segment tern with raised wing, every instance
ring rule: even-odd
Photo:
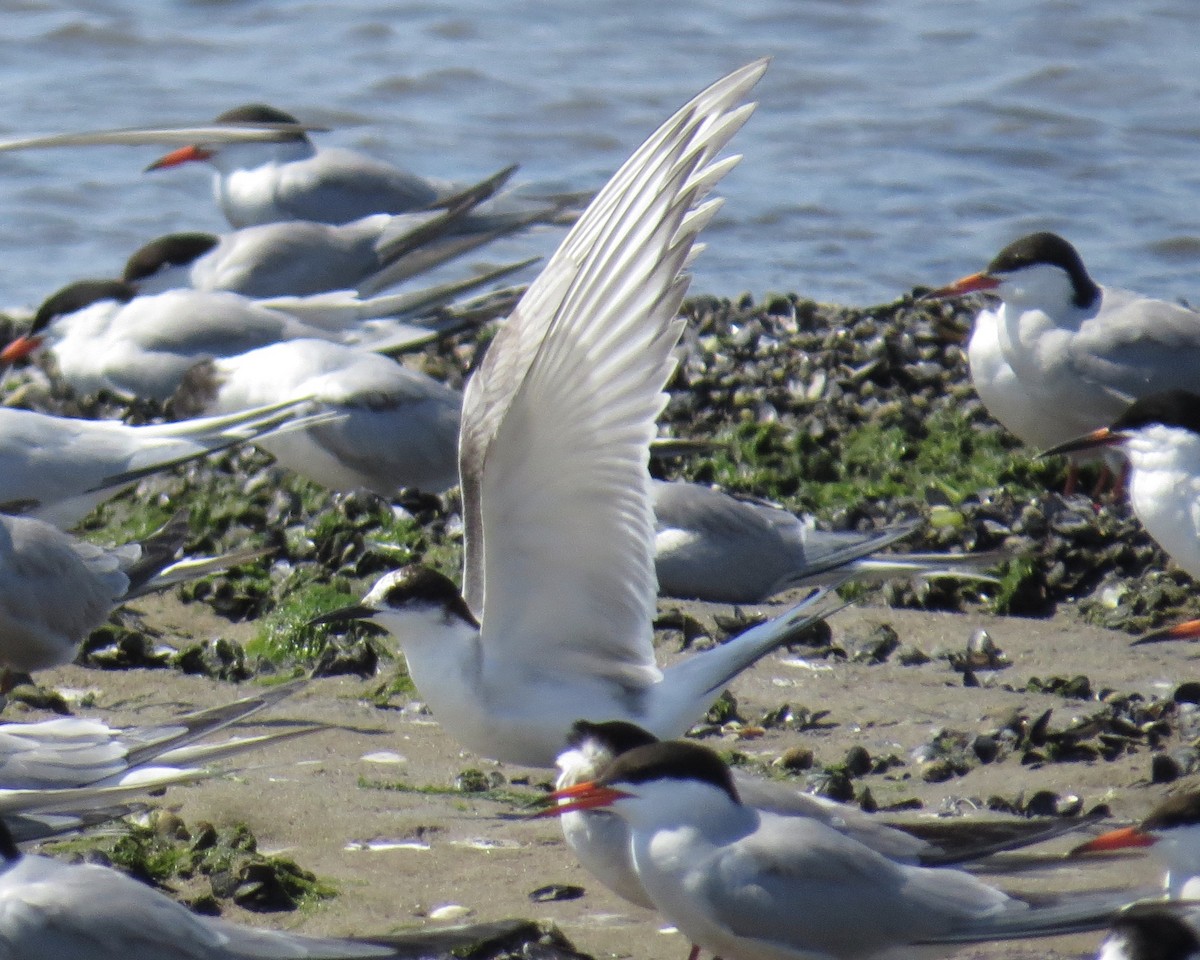
[[[592,202],[498,334],[466,389],[459,445],[465,533],[464,593],[447,577],[430,569],[409,568],[384,576],[361,605],[323,619],[369,618],[388,629],[404,651],[411,678],[448,733],[469,749],[491,758],[551,768],[576,719],[630,719],[659,736],[678,736],[698,720],[732,678],[822,615],[819,591],[785,615],[664,669],[657,665],[652,642],[655,607],[654,520],[647,458],[683,324],[677,316],[697,235],[720,205],[703,197],[736,161],[715,156],[753,111],[743,100],[767,66],[760,60],[725,77],[683,107],[640,147]]]

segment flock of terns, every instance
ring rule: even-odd
[[[384,575],[359,604],[319,620],[372,619],[396,639],[421,697],[453,739],[482,756],[561,772],[538,816],[560,816],[567,843],[596,878],[628,901],[657,910],[700,950],[730,960],[851,960],[1111,927],[1103,957],[1200,957],[1189,882],[1200,866],[1200,799],[1176,795],[1143,824],[1087,840],[1081,851],[1143,845],[1165,859],[1166,891],[1099,891],[1033,904],[983,882],[967,868],[997,847],[970,838],[954,849],[902,824],[734,773],[707,747],[682,739],[736,675],[842,605],[833,590],[851,577],[906,572],[982,575],[964,556],[871,557],[915,525],[862,534],[822,534],[786,512],[695,486],[652,482],[647,467],[684,323],[679,314],[699,236],[721,205],[711,192],[739,158],[719,155],[755,109],[748,96],[768,65],[760,60],[723,77],[665,121],[594,197],[524,197],[505,188],[512,169],[474,186],[426,180],[347,151],[319,150],[295,118],[269,107],[238,108],[152,167],[208,162],[232,233],[171,235],[135,253],[120,279],[76,282],[46,300],[0,356],[9,365],[41,351],[56,375],[76,390],[169,401],[194,419],[138,427],[0,408],[0,660],[7,671],[28,672],[71,660],[81,639],[127,598],[243,557],[183,558],[180,518],[143,544],[103,550],[60,530],[143,476],[250,440],[273,453],[280,464],[334,490],[462,489],[465,553],[462,585],[417,566]],[[987,290],[1001,301],[978,316],[968,351],[973,381],[991,412],[1026,443],[1078,456],[1119,452],[1136,513],[1182,568],[1200,577],[1200,398],[1186,392],[1191,353],[1200,348],[1200,314],[1096,285],[1067,241],[1040,233],[1006,247],[985,270],[933,293],[943,297]],[[16,844],[114,816],[140,791],[204,776],[203,764],[280,737],[205,739],[290,693],[290,685],[156,728],[112,729],[95,720],[0,725],[0,816],[0,957],[106,959],[402,956],[388,938],[331,940],[254,929],[196,916],[159,893],[108,869],[22,853]],[[651,633],[657,592],[748,603],[797,586],[805,591],[794,607],[721,645],[660,667]],[[568,224],[567,236],[529,287],[482,291],[526,263],[411,293],[383,291],[517,229]],[[507,313],[462,394],[398,363],[393,357]],[[1071,825],[1013,823],[1009,845],[1036,842]],[[1172,638],[1200,632],[1194,623],[1168,631]]]

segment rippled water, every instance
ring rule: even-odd
[[[523,178],[567,189],[594,188],[680,102],[730,68],[767,53],[775,60],[760,88],[761,110],[735,142],[747,158],[724,185],[727,207],[709,235],[694,289],[723,294],[791,289],[822,299],[864,303],[890,299],[917,283],[940,283],[981,266],[1006,242],[1031,229],[1053,228],[1077,243],[1098,279],[1168,296],[1200,295],[1200,42],[1200,6],[1193,0],[1015,0],[1005,4],[958,0],[603,0],[593,3],[486,0],[410,3],[345,0],[305,3],[16,0],[6,5],[0,48],[0,85],[6,94],[0,137],[145,123],[203,120],[244,101],[261,100],[337,128],[325,141],[362,148],[417,171],[469,180],[519,161]],[[220,228],[203,170],[142,174],[154,148],[94,148],[0,156],[0,246],[4,267],[0,303],[32,303],[74,277],[114,272],[131,249],[160,232]],[[548,234],[505,252],[553,248]]]

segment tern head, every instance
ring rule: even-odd
[[[1092,307],[1098,302],[1101,290],[1090,277],[1077,250],[1066,240],[1053,233],[1041,232],[1024,236],[1001,250],[984,271],[966,276],[929,294],[929,298],[955,297],[977,292],[992,292],[1006,301],[1028,307],[1045,309],[1049,313],[1056,315],[1069,307],[1083,310]]]
[[[279,140],[270,142],[217,144],[194,144],[177,149],[161,157],[145,168],[147,172],[179,166],[191,162],[208,162],[220,169],[241,166],[247,158],[253,157],[262,162],[283,153],[290,154],[289,148],[299,144],[311,151],[311,142],[303,129],[298,129]],[[261,126],[268,125],[301,125],[295,116],[266,104],[254,103],[240,106],[220,114],[215,120],[216,124]]]
[[[1200,437],[1200,396],[1183,389],[1173,389],[1152,394],[1134,401],[1109,427],[1101,428],[1083,436],[1056,446],[1044,452],[1042,457],[1107,446],[1126,446],[1133,455],[1137,452],[1137,441],[1155,427],[1186,431]]]
[[[555,759],[561,774],[556,785],[560,788],[593,779],[602,773],[614,759],[636,748],[659,742],[658,738],[641,727],[628,721],[614,721],[594,722],[586,720],[576,720],[567,739],[567,748]]]
[[[1098,954],[1099,960],[1193,960],[1200,955],[1200,939],[1185,918],[1188,905],[1166,903],[1159,901],[1146,901],[1131,905],[1120,912],[1110,925],[1110,932]]]
[[[1162,861],[1167,871],[1166,883],[1170,897],[1179,898],[1185,885],[1194,877],[1200,875],[1200,791],[1189,791],[1169,797],[1161,803],[1138,825],[1110,831],[1072,849],[1072,854],[1095,852],[1106,852],[1139,847],[1149,847],[1157,858]]]
[[[125,282],[135,284],[171,267],[186,267],[218,245],[219,237],[211,233],[195,232],[184,232],[165,235],[146,244],[128,258],[121,277]]]
[[[387,630],[403,643],[406,639],[461,625],[478,631],[479,623],[465,602],[458,587],[446,576],[430,568],[413,565],[386,574],[377,581],[361,603],[316,617],[309,623],[316,624],[355,621],[371,622]]]
[[[554,816],[578,810],[609,808],[630,819],[638,819],[634,807],[619,801],[646,797],[667,785],[692,793],[695,789],[720,792],[732,805],[740,805],[740,799],[729,768],[713,750],[691,741],[660,741],[634,748],[620,755],[595,779],[554,791],[546,799],[559,805],[544,810],[539,816]]]
[[[0,364],[11,364],[28,357],[40,347],[44,340],[43,331],[59,318],[70,315],[94,304],[109,301],[126,304],[136,296],[136,289],[131,285],[121,281],[109,280],[83,280],[67,285],[45,300],[38,309],[28,332],[9,343],[0,353]]]

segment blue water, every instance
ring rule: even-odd
[[[0,47],[1,137],[159,122],[202,121],[244,101],[261,100],[338,128],[323,141],[360,148],[419,172],[470,180],[519,161],[522,178],[557,188],[596,188],[669,111],[720,74],[759,55],[775,59],[759,90],[761,110],[734,143],[746,159],[722,186],[727,205],[711,231],[693,289],[723,294],[791,289],[820,299],[863,304],[891,299],[916,284],[941,283],[980,267],[1006,242],[1033,229],[1054,229],[1076,242],[1097,279],[1169,297],[1200,298],[1200,4],[1190,0],[1131,3],[1126,0],[726,0],[516,0],[256,2],[249,1],[19,0],[6,5]],[[128,252],[156,234],[183,229],[220,229],[205,169],[139,172],[160,150],[110,147],[0,155],[0,304],[33,303],[77,276],[114,273]],[[547,233],[496,253],[549,252],[555,239]]]

